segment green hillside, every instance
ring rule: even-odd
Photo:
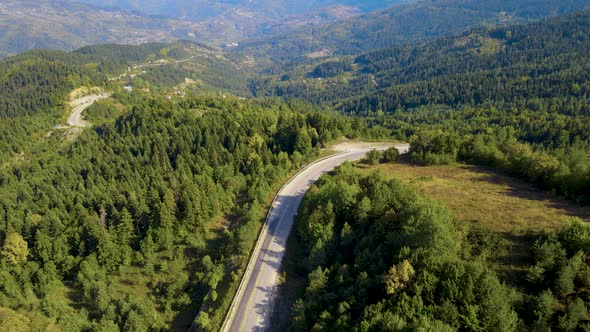
[[[296,112],[286,105],[203,98],[192,98],[180,104],[158,98],[119,100],[133,110],[111,123],[94,127],[69,146],[55,146],[20,164],[0,169],[0,204],[5,224],[0,231],[2,242],[0,272],[3,282],[0,291],[0,306],[4,316],[28,328],[46,326],[53,330],[99,330],[104,328],[143,331],[188,327],[199,307],[206,304],[217,325],[224,312],[215,312],[233,283],[230,272],[242,267],[263,214],[262,208],[272,190],[290,171],[315,154],[309,132],[339,132],[338,122],[319,114]],[[212,238],[208,232],[220,218],[226,219],[227,230]],[[292,144],[304,130],[309,143],[294,148]],[[311,118],[320,119],[331,127],[307,127]]]
[[[463,105],[480,105],[485,103],[504,104],[523,104],[558,98],[573,97],[584,103],[590,90],[588,70],[590,63],[585,55],[590,51],[590,12],[584,12],[568,17],[553,19],[537,24],[485,30],[474,30],[457,37],[445,39],[418,47],[389,49],[372,53],[356,58],[355,62],[359,67],[359,74],[373,75],[378,85],[374,94],[345,102],[342,108],[350,109],[358,107],[368,111],[374,111],[378,108],[390,113],[396,109],[413,108],[426,104]]]
[[[78,57],[59,51],[36,51],[0,61],[0,142],[0,165],[31,150],[36,142],[45,142],[48,138],[44,136],[62,116],[64,103],[68,94],[74,89],[80,86],[105,86],[109,83],[105,76],[86,66]]]
[[[197,95],[233,92],[241,94],[248,88],[244,72],[218,52],[211,48],[190,42],[177,42],[169,44],[157,43],[132,46],[109,44],[90,46],[71,52],[39,50],[26,52],[18,56],[7,58],[0,61],[0,128],[0,138],[3,143],[0,147],[0,164],[32,148],[35,144],[53,139],[50,133],[54,125],[63,121],[66,98],[72,91],[80,87],[101,87],[114,92],[122,91],[122,84],[133,84],[139,88],[157,90],[163,95],[175,91]],[[183,87],[187,79],[194,83]]]
[[[289,98],[303,98],[318,104],[333,107],[341,112],[371,119],[372,123],[396,129],[399,136],[415,140],[414,162],[425,164],[451,163],[458,161],[489,165],[534,183],[543,188],[579,201],[589,201],[587,187],[590,180],[589,109],[590,78],[588,68],[590,12],[584,11],[527,25],[473,29],[456,36],[375,51],[356,57],[338,57],[308,65],[297,66],[283,74],[256,81],[252,85],[255,95],[277,95]]]
[[[281,71],[283,64],[309,62],[318,57],[323,58],[333,55],[356,55],[366,52],[395,45],[425,40],[461,32],[467,29],[482,26],[491,26],[527,22],[587,8],[590,4],[587,0],[569,0],[565,1],[537,0],[516,1],[506,0],[485,1],[479,0],[448,0],[438,1],[427,0],[392,7],[382,11],[348,19],[340,22],[240,43],[239,47],[232,51],[238,56],[250,56],[255,58],[257,65],[274,72]]]
[[[390,137],[392,131],[381,128],[370,129],[363,121],[350,122],[346,117],[333,113],[320,112],[310,103],[244,100],[230,95],[227,91],[239,77],[239,69],[213,50],[186,41],[170,44],[150,44],[137,47],[106,45],[87,47],[74,52],[32,51],[0,61],[0,212],[0,281],[0,330],[98,331],[107,330],[143,331],[150,330],[186,330],[199,310],[208,314],[209,321],[200,323],[202,328],[213,331],[219,327],[237,284],[259,230],[269,198],[293,170],[317,156],[319,147],[340,136]],[[89,111],[91,122],[106,114],[112,116],[83,130],[73,140],[53,125],[64,119],[70,92],[96,87],[113,93],[111,99],[96,103]],[[195,90],[175,85],[189,77],[202,80]],[[134,92],[125,92],[122,83],[135,85]]]
[[[551,100],[574,98],[583,105],[587,103],[590,78],[587,69],[589,65],[586,55],[589,51],[590,12],[586,11],[572,15],[548,20],[536,24],[474,29],[455,36],[424,43],[412,44],[371,52],[354,58],[342,57],[309,66],[299,66],[283,75],[257,81],[253,85],[255,95],[275,95],[300,98],[321,104],[335,105],[340,111],[366,115],[380,110],[389,113],[427,105],[445,105],[449,106],[493,104],[499,107],[524,106]],[[563,109],[559,112],[572,114],[577,111]]]
[[[360,117],[373,124],[390,128],[411,142],[410,153],[396,164],[379,166],[345,165],[323,178],[308,191],[300,209],[291,243],[291,259],[285,267],[285,302],[292,300],[290,320],[285,324],[292,330],[332,330],[394,331],[417,330],[449,331],[464,330],[498,331],[581,330],[588,329],[588,262],[590,227],[579,219],[567,221],[568,216],[587,217],[590,196],[590,112],[589,96],[590,12],[583,11],[530,24],[470,29],[455,36],[378,50],[358,56],[342,56],[300,65],[254,84],[258,90],[288,97],[299,97]],[[368,154],[364,164],[375,165],[390,159],[376,152]],[[438,197],[438,202],[427,196],[425,192]],[[566,204],[554,196],[569,199]]]

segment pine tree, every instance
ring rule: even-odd
[[[118,223],[116,227],[116,235],[119,245],[124,246],[129,246],[134,238],[134,226],[133,219],[127,208],[124,207],[119,214]]]

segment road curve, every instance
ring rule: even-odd
[[[335,155],[314,162],[295,175],[279,192],[274,200],[251,258],[237,293],[234,299],[222,328],[222,332],[253,331],[263,331],[267,329],[270,321],[273,293],[278,280],[281,264],[286,248],[286,243],[299,205],[305,193],[320,176],[332,170],[346,161],[352,161],[362,159],[368,151],[373,149],[382,150],[386,149],[390,146],[355,147],[353,146]],[[394,145],[400,152],[405,153],[410,147],[406,144]]]
[[[110,93],[102,93],[100,94],[96,94],[76,99],[69,104],[74,108],[67,121],[67,122],[70,127],[89,127],[90,123],[82,119],[82,112],[96,102],[110,97]]]

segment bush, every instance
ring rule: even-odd
[[[369,151],[366,155],[366,156],[363,160],[364,163],[371,165],[375,165],[379,163],[382,154],[378,151],[374,149],[374,150]]]
[[[394,162],[399,158],[400,154],[397,148],[393,147],[391,147],[383,152],[381,159],[381,162],[384,163],[389,163]]]
[[[410,148],[411,156],[411,160],[416,163],[422,164],[426,166],[452,164],[456,162],[460,148],[462,144],[461,140],[457,134],[453,133],[445,133],[441,131],[428,131],[422,132],[412,141]]]
[[[417,164],[426,166],[443,165],[451,165],[456,163],[456,156],[448,154],[439,154],[428,152],[423,154],[411,153],[411,161]]]

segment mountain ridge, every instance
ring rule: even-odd
[[[0,57],[14,55],[30,49],[45,48],[72,50],[83,46],[101,43],[119,43],[135,45],[150,42],[170,42],[175,40],[184,39],[217,45],[231,43],[256,36],[287,31],[295,28],[309,26],[341,19],[364,12],[362,8],[381,8],[385,5],[412,0],[389,0],[382,2],[372,1],[373,6],[365,7],[354,1],[347,1],[357,6],[339,5],[337,1],[326,1],[327,5],[300,12],[290,12],[282,7],[288,7],[288,3],[265,2],[258,5],[240,5],[241,2],[228,3],[216,10],[217,2],[203,1],[193,10],[183,9],[188,13],[199,13],[216,9],[208,15],[191,17],[186,15],[149,15],[155,13],[143,10],[137,1],[134,6],[105,6],[102,2],[92,1],[58,0],[60,1],[8,0],[0,4]],[[170,2],[163,2],[151,2],[157,8],[165,8]],[[178,4],[170,8],[180,8]]]
[[[489,101],[509,103],[515,101],[503,98],[508,95],[519,100],[529,98],[549,98],[560,95],[582,97],[589,79],[582,69],[589,66],[586,58],[579,55],[590,52],[584,33],[589,31],[590,9],[574,13],[527,24],[471,29],[459,34],[421,43],[401,45],[365,53],[358,56],[336,57],[321,60],[314,64],[304,64],[284,73],[264,77],[251,85],[255,96],[280,96],[286,98],[299,98],[349,113],[368,115],[379,111],[392,113],[433,104],[455,107],[459,105],[479,105]],[[567,84],[561,84],[559,91],[552,91],[546,87],[552,85],[558,78]],[[534,84],[536,93],[528,93]]]
[[[238,56],[249,56],[257,59],[257,66],[272,71],[283,66],[288,66],[293,63],[308,62],[316,58],[343,55],[356,55],[373,50],[411,42],[416,42],[453,34],[482,25],[494,26],[498,24],[504,25],[529,22],[547,17],[589,8],[590,0],[568,0],[557,3],[549,0],[529,0],[516,2],[508,0],[483,1],[479,0],[425,0],[413,3],[394,6],[387,9],[336,22],[277,35],[244,41],[237,48],[230,50]]]

